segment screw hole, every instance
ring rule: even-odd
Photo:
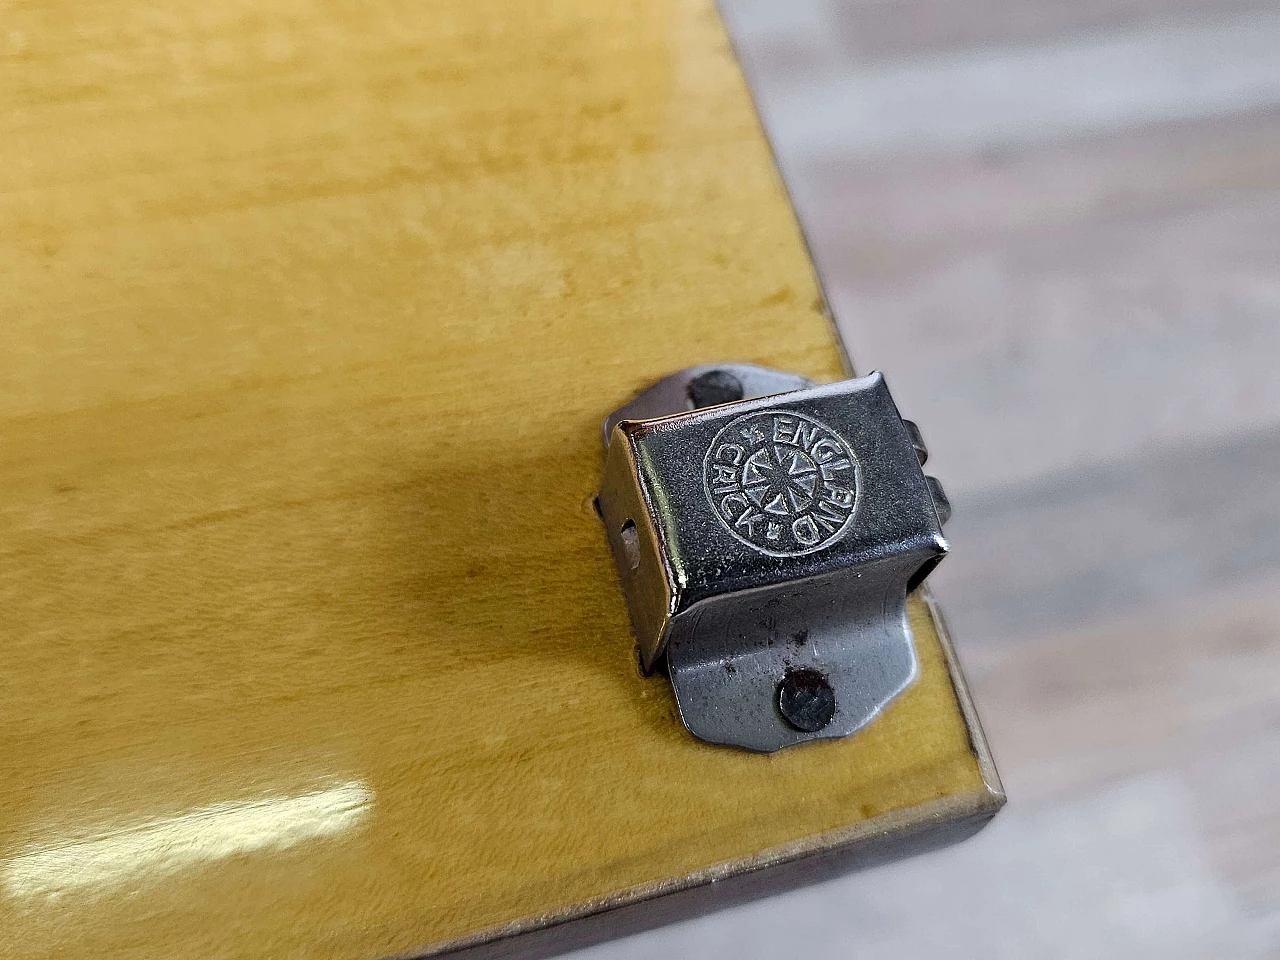
[[[624,522],[620,530],[620,538],[624,557],[626,561],[628,570],[635,571],[639,566],[640,560],[639,536],[634,522],[629,519]]]

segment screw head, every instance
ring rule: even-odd
[[[699,408],[739,401],[744,398],[744,388],[739,378],[729,371],[719,370],[710,370],[696,377],[688,383],[686,390],[688,397],[695,408]]]
[[[827,679],[821,672],[810,668],[800,668],[788,671],[778,688],[778,707],[785,720],[793,727],[801,732],[814,733],[826,727],[834,716],[836,704],[834,692]]]

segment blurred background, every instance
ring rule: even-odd
[[[1234,0],[722,0],[722,7],[857,370],[884,369],[904,414],[920,423],[953,506],[952,555],[931,580],[945,607],[1011,800],[991,828],[958,847],[593,949],[584,958],[1077,958],[1280,958],[1280,375],[1280,5]]]

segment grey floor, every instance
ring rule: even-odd
[[[583,952],[599,960],[651,958],[1117,958],[1280,958],[1280,375],[1280,6],[1228,0],[724,0],[725,12],[857,368],[885,370],[903,412],[920,423],[955,508],[952,555],[935,576],[1012,801],[989,830],[959,847]]]

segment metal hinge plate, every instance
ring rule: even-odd
[[[606,470],[598,502],[613,549],[646,672],[666,663],[683,721],[693,735],[710,742],[768,752],[810,740],[848,736],[868,723],[916,678],[917,664],[905,610],[906,596],[948,550],[941,528],[949,509],[936,481],[921,470],[926,454],[915,425],[901,418],[880,374],[817,387],[805,378],[747,365],[723,364],[692,368],[665,378],[605,420]]]

